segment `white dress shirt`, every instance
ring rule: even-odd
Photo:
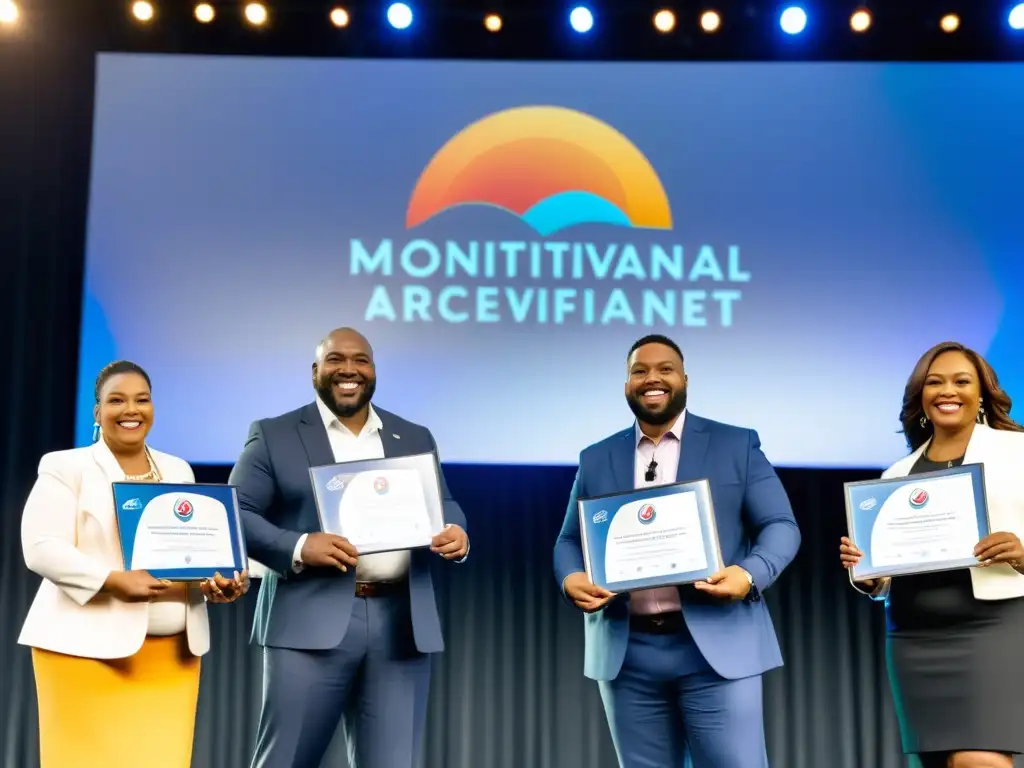
[[[358,435],[346,428],[318,396],[316,403],[325,426],[335,462],[341,462],[385,458],[383,444],[380,437],[382,423],[371,404],[366,424]],[[358,556],[356,579],[360,581],[387,581],[400,580],[407,575],[410,563],[409,551],[398,551]],[[293,556],[293,568],[297,572],[303,568],[301,553],[307,534],[302,534],[296,546]]]
[[[676,482],[678,465],[681,448],[681,436],[686,413],[684,408],[670,429],[656,442],[642,432],[638,423],[635,428],[636,446],[634,477],[634,488],[639,489],[647,486],[668,484]],[[630,613],[638,615],[649,615],[680,611],[681,603],[678,588],[672,586],[630,591]],[[652,459],[657,462],[655,479],[649,482],[645,476]]]

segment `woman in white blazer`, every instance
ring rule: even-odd
[[[37,479],[23,511],[22,544],[27,567],[44,578],[23,625],[19,643],[31,647],[39,711],[41,768],[187,768],[190,764],[199,684],[200,658],[210,647],[206,602],[230,602],[248,591],[248,576],[244,573],[195,585],[159,581],[144,571],[124,571],[117,530],[111,482],[120,481],[195,482],[193,473],[186,461],[148,448],[145,440],[154,420],[149,376],[136,364],[121,360],[102,369],[96,381],[96,442],[90,447],[49,453],[40,460]]]
[[[995,372],[978,353],[952,341],[933,346],[917,363],[905,390],[900,422],[912,453],[886,470],[882,477],[893,478],[967,464],[983,464],[991,530],[973,549],[979,565],[970,569],[852,582],[855,589],[887,604],[887,661],[894,700],[899,715],[904,753],[918,755],[924,768],[1012,768],[1012,755],[1024,752],[1024,659],[1020,651],[1024,630],[1024,502],[1024,429],[1010,418],[1011,400],[999,385]],[[841,564],[850,569],[863,555],[845,536],[840,544]]]

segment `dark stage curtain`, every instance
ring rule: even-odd
[[[0,236],[4,300],[0,304],[4,373],[0,378],[5,417],[0,462],[0,765],[10,768],[37,766],[35,699],[29,653],[15,642],[38,580],[25,569],[20,549],[20,513],[42,452],[71,446],[91,123],[92,52],[73,46],[74,33],[50,29],[44,39],[0,44]],[[471,560],[462,566],[444,565],[439,583],[448,650],[436,663],[424,764],[430,768],[612,768],[616,763],[595,685],[582,677],[582,617],[560,600],[551,570],[551,552],[573,476],[572,468],[451,467],[446,468],[449,484],[468,514],[473,544]],[[894,768],[903,765],[884,669],[880,607],[853,593],[837,563],[837,540],[843,529],[842,481],[869,476],[864,473],[785,471],[783,475],[805,537],[802,552],[768,596],[788,666],[767,675],[765,701],[771,764],[777,768]],[[211,609],[214,649],[204,661],[194,765],[198,768],[243,768],[248,765],[260,695],[261,659],[248,643],[253,600],[245,604]],[[225,479],[226,467],[197,468],[200,479]],[[340,743],[328,765],[346,766]]]

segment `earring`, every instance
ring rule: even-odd
[[[95,443],[99,440],[100,434],[100,426],[98,423],[94,423],[93,427],[92,436],[92,442]]]
[[[921,427],[924,428],[927,426],[928,420],[926,416],[922,415],[919,421]]]
[[[985,410],[983,404],[979,406],[979,409],[977,419],[977,423],[982,424],[986,424],[985,415]]]

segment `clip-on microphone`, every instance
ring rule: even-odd
[[[656,474],[657,462],[652,458],[651,463],[647,466],[645,474],[645,482],[653,482],[656,478]]]

